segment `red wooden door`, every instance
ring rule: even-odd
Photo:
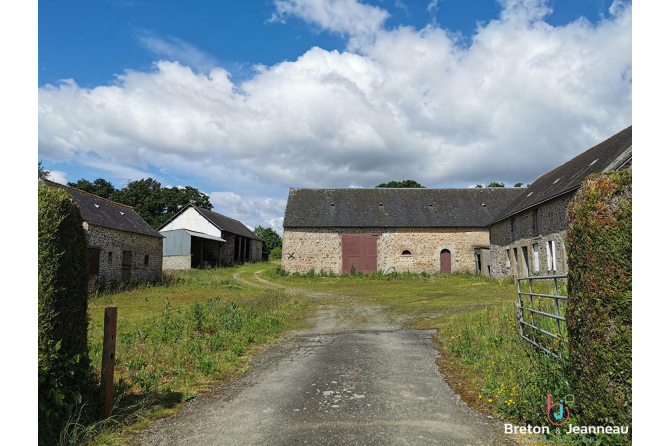
[[[373,273],[377,273],[377,236],[366,234],[347,234],[342,236],[342,274],[350,274],[353,265],[355,272],[361,272],[365,274]]]
[[[451,254],[449,250],[445,249],[441,251],[440,256],[440,272],[444,274],[451,274]]]

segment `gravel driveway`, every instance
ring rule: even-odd
[[[318,314],[314,329],[299,332],[285,342],[270,347],[257,358],[249,372],[234,383],[188,405],[177,416],[159,421],[140,438],[140,444],[151,445],[490,445],[518,444],[503,434],[502,424],[466,406],[444,381],[435,363],[438,353],[431,339],[432,330],[403,330],[387,324],[380,307],[362,307],[348,310],[333,308],[323,310]]]

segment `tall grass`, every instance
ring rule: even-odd
[[[525,425],[549,426],[553,433],[555,427],[549,423],[546,412],[547,394],[551,394],[554,400],[562,399],[572,394],[572,388],[568,378],[568,357],[555,358],[538,350],[520,338],[515,313],[515,305],[510,302],[502,305],[490,305],[485,308],[456,314],[440,327],[439,336],[451,361],[449,367],[457,371],[467,383],[461,391],[465,393],[462,398],[476,406],[490,411],[502,419]],[[593,444],[614,445],[624,444],[621,437],[612,435],[592,435]],[[580,401],[568,404],[570,411],[569,424],[579,425]],[[558,349],[558,341],[553,340],[553,348]]]
[[[103,335],[102,307],[108,305],[119,306],[115,371],[114,408],[110,419],[91,422],[90,417],[78,416],[72,418],[61,436],[61,444],[118,444],[123,442],[123,435],[143,427],[151,420],[175,412],[183,402],[196,398],[199,392],[215,382],[231,378],[245,369],[248,355],[255,347],[270,342],[295,323],[309,306],[301,296],[289,296],[279,291],[253,289],[245,290],[232,276],[231,270],[190,271],[178,275],[178,281],[166,287],[151,284],[122,293],[93,298],[93,313],[89,331],[89,344],[91,360],[98,375],[101,362]]]

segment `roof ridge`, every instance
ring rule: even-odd
[[[307,190],[317,191],[334,190],[350,191],[375,190],[387,190],[420,191],[448,191],[452,190],[456,191],[477,190],[482,190],[486,189],[491,190],[511,190],[526,189],[523,187],[508,187],[472,187],[450,188],[380,188],[376,187],[368,188],[290,188],[290,190],[300,191]]]
[[[40,179],[43,181],[57,186],[55,187],[61,187],[74,190],[81,193],[110,203],[128,208],[134,210],[132,206],[127,205],[110,200],[77,188],[59,183],[46,179]]]

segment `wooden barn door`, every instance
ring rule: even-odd
[[[377,236],[368,234],[346,234],[342,236],[342,274],[349,274],[353,265],[355,272],[361,272],[365,274],[373,273],[377,273]]]
[[[100,261],[100,252],[101,252],[100,248],[88,248],[88,254],[89,268],[90,274],[92,278],[99,275]]]
[[[441,251],[440,256],[440,272],[444,274],[451,274],[451,253],[449,250],[445,249]]]
[[[131,279],[132,271],[132,251],[123,251],[122,258],[121,281],[127,281]]]

